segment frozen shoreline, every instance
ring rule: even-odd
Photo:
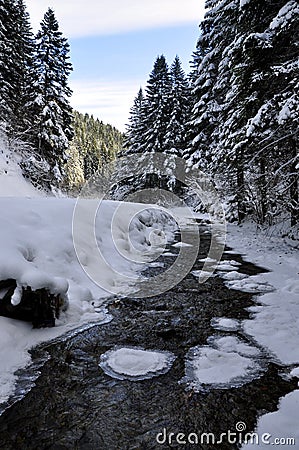
[[[266,238],[260,233],[256,233],[254,224],[246,224],[241,227],[234,225],[228,225],[227,245],[237,252],[243,254],[245,259],[271,271],[254,277],[258,282],[266,282],[274,287],[275,291],[257,295],[255,298],[258,306],[253,308],[251,319],[243,322],[242,327],[245,333],[249,334],[252,338],[271,353],[273,361],[283,366],[289,366],[296,367],[299,362],[299,278],[298,270],[299,263],[298,251],[285,243],[279,237],[270,237]],[[299,444],[299,389],[298,389],[281,398],[278,411],[263,415],[259,418],[255,432],[261,437],[265,432],[271,434],[270,443],[277,438],[295,438],[296,445],[289,448],[296,448]],[[268,447],[268,444],[244,444],[242,448],[258,449]],[[282,442],[279,446],[275,444],[275,448],[287,448]],[[298,372],[294,369],[293,376]]]

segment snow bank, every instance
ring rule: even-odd
[[[280,400],[279,409],[278,411],[266,414],[259,419],[257,427],[254,432],[258,434],[260,439],[260,443],[248,443],[243,445],[241,449],[248,450],[257,450],[270,447],[274,445],[274,449],[298,448],[299,438],[298,416],[299,404],[299,390],[296,390],[288,394]],[[261,440],[262,436],[266,436],[266,440],[263,444]],[[286,439],[294,439],[293,443],[292,443]]]
[[[0,402],[6,401],[14,386],[13,372],[26,364],[29,360],[27,350],[39,342],[58,336],[66,331],[92,321],[101,323],[108,320],[107,314],[101,307],[105,299],[113,293],[128,294],[134,290],[134,281],[140,278],[140,271],[149,260],[164,249],[163,245],[174,229],[174,223],[168,222],[164,212],[154,208],[147,210],[144,205],[127,204],[122,207],[120,215],[114,216],[120,205],[118,202],[106,201],[102,202],[96,218],[86,217],[86,223],[94,227],[94,235],[81,248],[81,253],[79,262],[74,246],[72,231],[73,215],[76,199],[38,198],[12,198],[1,197],[0,202],[1,219],[0,244],[0,280],[15,279],[18,284],[12,300],[15,305],[20,301],[21,288],[29,285],[32,289],[47,288],[52,294],[60,294],[69,304],[68,309],[62,313],[55,329],[43,330],[32,330],[32,325],[0,317],[1,332],[0,369],[1,375]],[[92,270],[96,271],[96,282],[89,275]],[[86,212],[91,203],[97,200],[86,200]],[[82,238],[84,241],[86,228],[82,227]],[[129,233],[126,233],[126,223],[129,223]],[[99,262],[98,253],[104,262]],[[142,264],[142,255],[147,255],[143,259],[145,264]],[[113,222],[113,234],[111,230]]]
[[[256,291],[258,292],[258,284],[273,286],[276,290],[255,297],[259,305],[248,309],[252,314],[251,319],[243,322],[243,330],[271,353],[274,361],[282,365],[296,365],[299,361],[299,295],[298,250],[291,247],[282,241],[282,239],[274,236],[264,236],[261,232],[257,233],[253,224],[246,224],[241,228],[230,224],[227,240],[229,245],[237,251],[247,255],[244,259],[266,268],[271,272],[247,278],[254,278],[256,283]],[[278,411],[260,416],[255,432],[260,436],[266,433],[270,434],[269,443],[249,444],[243,445],[243,449],[256,449],[265,448],[274,443],[275,438],[282,439],[280,445],[275,445],[275,448],[286,448],[287,444],[283,439],[295,438],[296,444],[291,448],[297,448],[299,440],[298,421],[299,399],[299,389],[281,398]],[[295,368],[290,375],[299,377]]]
[[[253,293],[265,293],[256,297],[258,303],[263,306],[252,312],[252,318],[244,322],[243,327],[244,331],[251,336],[262,346],[268,349],[277,363],[287,365],[299,363],[299,297],[298,250],[292,248],[283,242],[281,238],[267,236],[266,238],[261,234],[256,233],[253,225],[248,224],[241,227],[230,225],[227,240],[229,246],[247,255],[244,259],[270,270],[270,272],[246,278],[243,280],[227,281],[226,285],[231,288]]]

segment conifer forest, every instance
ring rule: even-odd
[[[155,450],[164,449],[239,450],[273,448],[299,449],[299,274],[298,270],[299,228],[299,0],[59,0],[26,0],[0,0],[0,450]]]
[[[206,15],[199,28],[199,35],[191,61],[191,72],[185,75],[178,56],[169,66],[163,54],[157,57],[145,88],[140,88],[130,112],[125,137],[111,125],[105,125],[98,119],[73,111],[70,105],[71,91],[67,82],[72,69],[70,61],[70,46],[60,30],[54,11],[50,8],[46,11],[37,34],[33,35],[24,0],[2,1],[0,12],[1,31],[0,78],[0,125],[10,147],[21,149],[22,157],[20,164],[25,176],[44,186],[59,186],[68,191],[76,189],[102,166],[121,155],[159,152],[169,156],[174,155],[185,159],[189,167],[196,167],[210,176],[226,203],[228,219],[241,222],[247,217],[253,218],[258,224],[270,225],[287,220],[293,228],[298,222],[298,14],[297,1],[252,1],[240,0],[226,1],[206,0]]]

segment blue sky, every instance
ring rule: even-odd
[[[70,85],[73,90],[71,105],[81,112],[92,114],[105,122],[111,124],[124,131],[130,108],[140,86],[144,87],[156,57],[163,53],[170,65],[177,53],[187,73],[189,69],[189,63],[198,35],[198,25],[203,16],[204,0],[90,0],[87,2],[80,0],[26,0],[34,31],[37,30],[44,13],[49,6],[53,8],[60,25],[60,29],[68,39],[71,46],[71,59],[74,69],[70,79]]]

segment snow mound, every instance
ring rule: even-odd
[[[120,380],[128,380],[135,381],[147,379],[166,373],[171,367],[176,357],[171,352],[146,350],[141,348],[121,347],[123,348],[116,348],[105,353],[101,356],[99,365],[107,375]]]
[[[258,349],[249,345],[235,337],[229,336],[224,337],[214,336],[207,341],[209,345],[192,347],[186,356],[185,372],[185,376],[180,382],[187,384],[188,389],[192,389],[197,392],[212,389],[229,389],[233,387],[238,387],[250,382],[259,376],[263,369],[262,364],[259,359],[260,353]]]

